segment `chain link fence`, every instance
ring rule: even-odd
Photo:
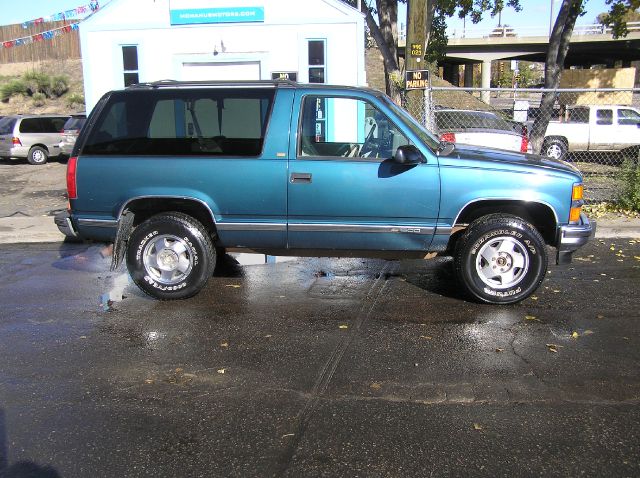
[[[400,96],[404,107],[425,126],[443,140],[480,146],[485,146],[523,152],[533,152],[573,163],[584,175],[586,200],[590,203],[615,200],[619,190],[620,167],[626,158],[638,160],[640,148],[640,89],[560,89],[552,91],[541,89],[520,89],[433,87],[428,90],[403,91]],[[543,113],[541,102],[545,94],[552,95],[549,109],[550,123],[537,145],[530,142],[535,120]]]

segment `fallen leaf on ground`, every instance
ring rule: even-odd
[[[571,337],[575,339],[579,337],[579,336],[578,332],[574,331],[573,333],[572,331]]]
[[[480,431],[484,429],[483,428],[480,424],[476,423],[474,423],[473,426],[474,430]]]
[[[528,315],[526,317],[525,315],[525,320],[530,321],[541,321],[536,316],[532,316]]]
[[[224,374],[226,371],[226,369],[218,369],[217,372],[219,374]]]
[[[241,288],[241,285],[231,284],[227,284],[226,287],[237,288]]]
[[[502,348],[497,348],[496,347],[495,352],[499,353],[504,352],[504,349]]]
[[[338,328],[343,329],[348,329],[348,325],[342,324],[338,326],[340,327]]]
[[[371,389],[377,390],[381,389],[382,385],[381,384],[377,382],[373,382],[370,386]]]
[[[585,330],[583,333],[583,335],[590,335],[594,333],[592,330]]]
[[[228,342],[224,342],[220,343],[220,346],[223,347],[228,347],[229,343],[228,345]]]
[[[546,344],[547,347],[549,351],[553,353],[557,353],[558,352],[558,348],[561,348],[562,346],[554,344]]]
[[[420,338],[428,340],[430,340],[433,338],[430,336],[421,335]]]

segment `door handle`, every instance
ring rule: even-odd
[[[295,173],[291,173],[290,180],[291,183],[312,183],[312,174],[308,173],[297,173],[293,172]]]

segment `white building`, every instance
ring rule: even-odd
[[[364,15],[339,0],[112,0],[80,24],[80,32],[87,112],[91,110],[102,95],[110,90],[119,89],[136,82],[149,82],[166,79],[181,80],[252,80],[285,77],[299,81],[351,85],[365,85],[364,42]]]

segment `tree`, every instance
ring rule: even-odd
[[[550,119],[557,94],[555,91],[559,86],[561,73],[564,67],[564,62],[568,52],[570,39],[577,19],[583,12],[583,0],[562,0],[560,9],[552,30],[546,57],[544,89],[548,90],[542,96],[539,113],[532,126],[531,141],[533,152],[541,152],[545,133]]]
[[[401,78],[400,63],[397,47],[397,18],[398,2],[415,1],[426,1],[427,7],[427,26],[425,48],[427,60],[436,60],[442,57],[446,44],[446,37],[445,33],[446,25],[445,19],[456,14],[461,18],[469,17],[473,23],[478,23],[485,12],[490,12],[491,16],[495,16],[505,7],[513,7],[517,11],[521,10],[520,0],[375,0],[375,5],[369,5],[367,0],[361,0],[361,9],[365,15],[367,26],[381,53],[385,70],[386,91],[392,98],[396,96],[397,86]],[[353,6],[357,5],[357,0],[342,0]],[[374,16],[377,12],[379,23],[376,22]],[[437,48],[431,48],[432,42]]]
[[[613,38],[619,38],[628,35],[627,22],[640,20],[640,12],[637,11],[640,7],[640,0],[606,0],[606,4],[610,6],[610,12],[601,14],[597,17],[599,22],[607,26],[612,26]]]
[[[557,96],[556,90],[560,84],[560,79],[572,34],[577,18],[584,13],[583,7],[586,0],[563,0],[551,34],[546,58],[544,87],[547,91],[542,95],[539,113],[533,124],[531,135],[531,143],[533,151],[538,153],[542,150],[544,137]],[[627,32],[625,17],[626,12],[637,10],[640,6],[640,0],[606,0],[607,5],[611,6],[610,11],[606,16],[605,22],[613,26],[614,37],[621,36],[626,36]]]

